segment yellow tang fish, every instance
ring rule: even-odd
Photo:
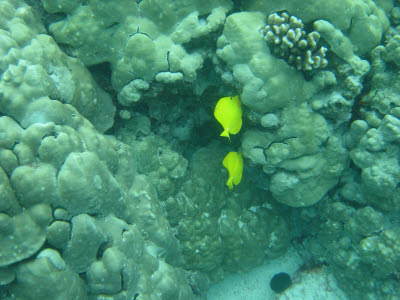
[[[214,117],[220,122],[224,129],[220,136],[224,136],[230,138],[229,134],[236,134],[240,131],[242,124],[242,118],[241,120],[242,114],[241,103],[237,95],[236,97],[225,97],[220,99],[216,105],[214,112]]]
[[[225,157],[223,161],[223,166],[227,169],[229,174],[229,178],[226,184],[231,189],[233,188],[233,184],[238,185],[240,182],[242,177],[243,167],[243,160],[242,153],[233,152],[229,152]]]

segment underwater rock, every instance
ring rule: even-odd
[[[281,293],[283,292],[291,286],[292,282],[290,275],[286,273],[282,272],[274,275],[270,282],[270,286],[273,291],[277,293]]]

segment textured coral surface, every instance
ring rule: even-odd
[[[205,299],[211,285],[224,279],[227,273],[247,272],[269,260],[283,256],[291,246],[296,249],[305,265],[329,270],[349,299],[400,299],[400,79],[400,2],[391,0],[273,0],[269,1],[193,0],[0,0],[0,299],[113,299],[118,300]],[[242,112],[241,131],[227,139],[219,137],[222,129],[212,113],[219,98],[239,96]],[[221,163],[228,152],[242,152],[244,164],[241,182],[231,190],[226,185],[228,172]]]

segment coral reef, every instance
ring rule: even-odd
[[[290,64],[294,65],[298,71],[299,70],[310,71],[314,69],[327,67],[328,62],[325,57],[328,49],[322,46],[318,47],[318,43],[320,36],[318,32],[314,31],[307,34],[304,30],[304,25],[301,20],[293,16],[289,16],[285,11],[282,14],[274,13],[268,16],[268,23],[264,30],[265,32],[265,39],[272,51],[272,53],[278,57],[283,58]]]
[[[178,1],[165,3],[161,1],[110,1],[102,3],[101,1],[89,1],[83,6],[80,1],[53,1],[43,0],[44,9],[50,13],[65,14],[66,18],[53,23],[49,26],[49,30],[54,36],[57,42],[68,45],[71,50],[69,54],[80,59],[85,65],[89,66],[106,62],[111,64],[113,88],[119,93],[118,100],[123,105],[129,105],[140,100],[142,91],[147,89],[150,83],[155,80],[160,82],[175,83],[183,80],[192,82],[196,79],[197,71],[202,65],[205,57],[201,51],[188,52],[183,45],[191,41],[216,31],[224,22],[226,12],[233,6],[229,0],[215,0],[205,4],[199,1],[192,1],[186,2]],[[207,18],[198,17],[207,14]]]
[[[289,247],[296,247],[307,265],[325,264],[351,299],[399,299],[400,243],[399,215],[400,207],[400,83],[399,78],[400,12],[399,3],[391,0],[264,1],[196,0],[88,1],[74,0],[0,0],[0,299],[31,299],[206,299],[210,285],[219,281],[229,272],[247,272],[269,259],[283,255]],[[220,138],[221,126],[212,116],[219,99],[237,95],[242,107],[222,126],[228,131],[235,127],[229,140]],[[234,174],[241,183],[231,190],[225,185],[229,172],[222,163],[226,154],[240,153],[240,172]]]
[[[392,226],[382,213],[369,206],[365,206],[356,209],[350,205],[343,204],[336,195],[332,200],[327,198],[319,204],[313,207],[307,208],[302,211],[300,224],[308,224],[304,230],[308,231],[306,239],[302,241],[301,245],[315,261],[328,263],[333,268],[333,272],[340,285],[347,293],[352,300],[361,297],[379,298],[390,297],[399,297],[398,283],[396,277],[398,273],[399,257],[396,253],[399,247],[398,240],[400,232],[398,226]],[[363,278],[355,282],[354,278]]]

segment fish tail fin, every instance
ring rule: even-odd
[[[228,189],[233,189],[233,177],[230,177],[227,182],[226,185],[230,188]]]
[[[227,129],[226,129],[219,135],[221,136],[228,137],[229,141],[230,139],[229,133]]]

